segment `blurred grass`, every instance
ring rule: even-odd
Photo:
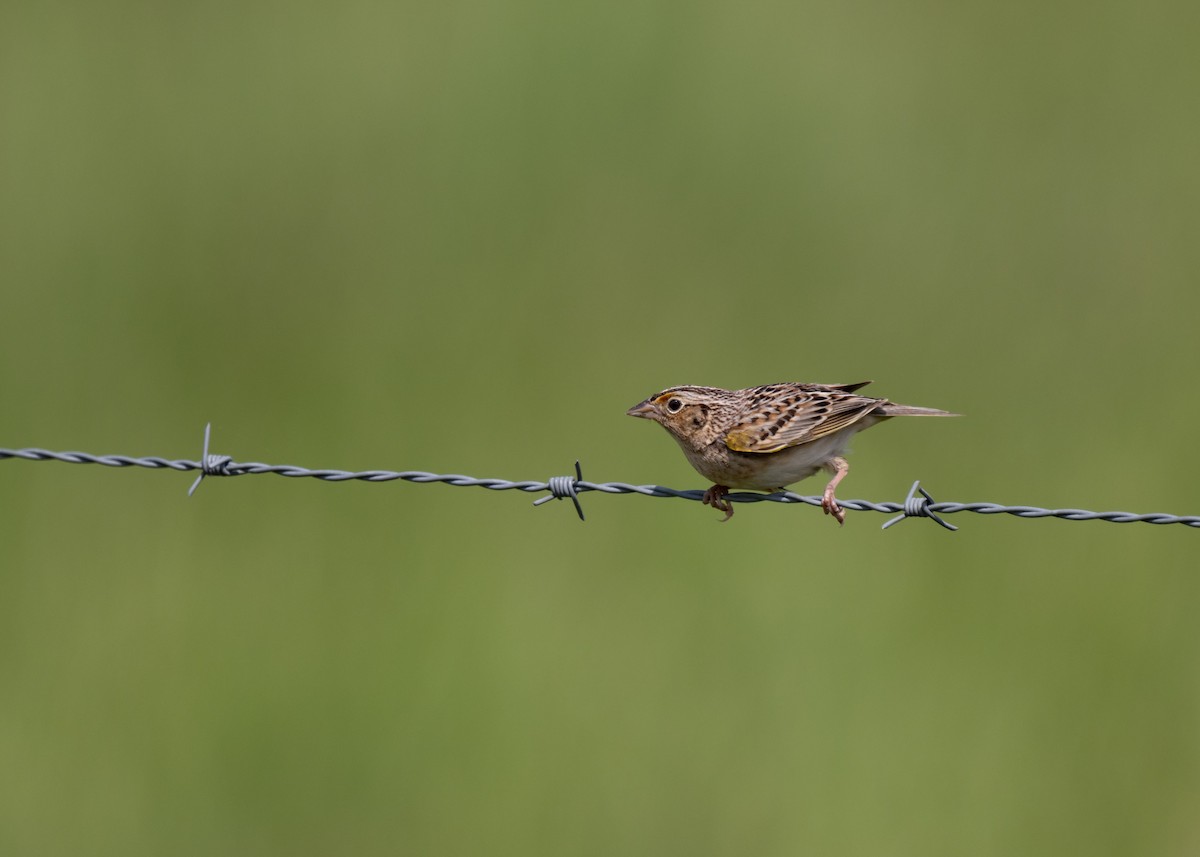
[[[6,396],[1,444],[195,458],[204,421],[215,421],[214,448],[243,460],[545,479],[582,457],[587,478],[702,487],[671,442],[622,410],[666,384],[876,380],[880,396],[967,413],[954,423],[896,422],[859,439],[845,496],[897,500],[917,476],[940,498],[1195,514],[1194,378],[1200,123],[1194,110],[1196,9],[1188,4],[557,4],[517,0],[501,4],[25,4],[0,11],[0,358]],[[955,536],[916,521],[880,534],[881,516],[852,515],[841,532],[811,510],[757,504],[723,528],[693,503],[588,495],[586,526],[561,504],[532,511],[529,497],[439,486],[322,484],[267,478],[209,482],[187,502],[188,476],[7,462],[0,478],[0,852],[18,854],[303,853],[674,854],[1190,854],[1200,847],[1195,532],[1176,529],[972,517]]]

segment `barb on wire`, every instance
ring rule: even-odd
[[[936,505],[928,491],[921,487],[919,481],[914,482],[903,504],[902,514],[891,519],[882,525],[881,529],[886,529],[908,517],[928,517],[946,529],[955,532],[959,527],[948,523],[941,518],[930,508],[930,504]],[[918,491],[922,496],[916,497]]]
[[[223,476],[233,475],[228,472],[227,467],[232,461],[232,457],[225,455],[209,455],[209,447],[211,428],[211,422],[205,426],[204,439],[200,464],[200,472],[187,492],[190,498],[199,486],[206,475]]]
[[[461,487],[473,486],[494,490],[517,490],[529,493],[550,492],[533,503],[538,506],[552,499],[571,499],[581,520],[585,519],[578,495],[593,490],[609,494],[638,494],[651,497],[671,497],[699,501],[705,493],[701,490],[679,490],[656,485],[635,485],[619,482],[595,483],[584,481],[578,460],[574,476],[557,476],[545,481],[515,481],[413,471],[372,471],[315,470],[296,466],[234,461],[230,456],[209,453],[211,424],[206,427],[202,458],[198,461],[51,451],[38,448],[0,449],[0,460],[17,459],[124,467],[200,471],[188,492],[191,497],[205,476],[229,476],[270,473],[291,478],[309,477],[331,482],[352,481],[383,482],[400,480],[421,484],[438,482]],[[936,502],[916,481],[903,503],[859,500],[838,500],[843,508],[854,511],[876,511],[896,516],[883,525],[884,530],[907,517],[927,517],[949,530],[957,529],[938,516],[955,513],[1006,514],[1021,518],[1055,517],[1066,520],[1097,520],[1119,523],[1179,524],[1200,529],[1200,516],[1180,516],[1161,513],[1138,514],[1119,511],[1097,512],[1075,509],[1053,509],[985,503]],[[740,492],[727,495],[726,500],[738,503],[777,502],[820,506],[822,497],[783,492],[764,494]]]
[[[581,464],[577,459],[575,465],[576,477],[565,476],[551,477],[548,483],[548,489],[552,494],[534,501],[533,505],[536,507],[554,499],[570,498],[573,502],[578,515],[581,521],[585,520],[585,516],[578,498],[576,486],[582,482]]]

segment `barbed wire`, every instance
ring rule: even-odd
[[[235,461],[229,456],[209,453],[211,423],[205,429],[203,452],[199,461],[117,455],[98,455],[75,451],[58,452],[38,448],[0,449],[0,461],[15,459],[186,471],[200,471],[187,493],[191,497],[206,476],[226,477],[267,473],[292,478],[314,478],[328,482],[361,481],[372,482],[405,481],[419,484],[440,483],[462,487],[480,487],[492,490],[516,490],[529,493],[550,492],[534,502],[535,507],[554,499],[571,499],[581,521],[585,519],[578,495],[591,491],[700,501],[706,492],[698,489],[680,490],[657,485],[637,485],[620,482],[594,483],[583,480],[580,464],[576,462],[574,476],[555,476],[546,481],[517,481],[415,471],[310,469],[298,466]],[[1200,516],[1180,516],[1163,513],[1138,514],[1120,511],[1095,512],[1077,509],[1053,509],[982,502],[937,502],[918,482],[914,482],[904,502],[874,502],[858,499],[837,501],[846,510],[880,512],[896,516],[883,524],[883,530],[908,517],[927,517],[950,531],[958,529],[939,516],[956,513],[1004,514],[1022,518],[1056,518],[1075,521],[1096,520],[1120,523],[1180,524],[1200,529]],[[737,503],[778,502],[822,506],[822,496],[807,496],[785,491],[768,494],[737,492],[728,494],[724,499]]]

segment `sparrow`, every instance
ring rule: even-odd
[[[848,384],[779,383],[734,390],[701,386],[674,386],[655,394],[629,409],[626,414],[658,422],[671,434],[697,472],[714,484],[704,494],[703,503],[725,513],[722,523],[733,517],[734,507],[726,497],[731,488],[776,492],[823,469],[833,475],[822,496],[822,510],[844,525],[845,511],[836,500],[835,491],[850,469],[845,457],[852,435],[895,416],[959,416],[944,410],[897,404],[884,399],[855,394],[871,381]]]

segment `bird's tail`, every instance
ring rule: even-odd
[[[960,416],[960,414],[953,413],[938,409],[905,405],[888,402],[881,405],[878,410],[884,415],[889,417],[900,416]]]

